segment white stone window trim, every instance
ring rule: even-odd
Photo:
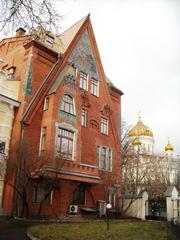
[[[58,138],[59,128],[66,129],[64,130],[70,131],[74,133],[73,136],[73,146],[72,155],[72,159],[67,159],[67,161],[74,161],[76,157],[77,142],[77,138],[78,130],[71,125],[67,123],[64,122],[60,123],[56,122],[55,125],[56,130],[55,145],[55,155],[59,154],[58,153],[58,149],[57,146]]]

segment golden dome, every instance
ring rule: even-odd
[[[168,143],[165,147],[165,151],[173,151],[174,150],[173,145],[170,144],[168,139]]]
[[[135,126],[128,132],[128,136],[130,137],[134,136],[138,137],[136,136],[148,136],[153,137],[153,133],[152,132],[149,128],[148,126],[144,125],[142,121],[141,121],[139,117],[139,120]]]
[[[135,145],[141,145],[141,143],[138,137],[137,137],[133,140],[132,144]]]

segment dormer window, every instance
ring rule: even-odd
[[[7,69],[7,80],[14,80],[14,76],[15,70],[17,68],[13,67],[11,67]]]
[[[49,47],[53,47],[54,39],[55,38],[51,36],[47,34],[46,33],[45,40],[45,44],[49,46]]]

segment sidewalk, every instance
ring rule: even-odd
[[[167,223],[167,225],[168,231],[174,234],[178,240],[180,239],[180,226],[179,225],[175,225],[172,223]],[[171,240],[169,237],[168,240]]]

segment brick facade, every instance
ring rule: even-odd
[[[79,27],[64,52],[60,54],[52,48],[48,47],[40,41],[34,40],[32,36],[20,36],[1,41],[3,52],[2,56],[8,63],[11,59],[4,55],[8,50],[9,43],[14,39],[14,44],[23,39],[11,52],[14,57],[14,63],[16,67],[20,83],[19,96],[21,103],[14,120],[11,143],[10,156],[8,161],[7,178],[13,184],[19,184],[22,169],[29,170],[31,177],[27,185],[27,199],[30,215],[36,215],[39,208],[39,201],[45,198],[40,214],[56,216],[69,213],[69,206],[73,204],[79,206],[78,211],[83,207],[96,208],[98,200],[112,201],[119,196],[119,189],[114,189],[114,184],[120,181],[120,140],[119,135],[121,98],[122,92],[106,79],[100,58],[90,20],[88,15]],[[12,214],[18,204],[18,196],[7,183],[4,194],[4,209],[7,214]],[[87,85],[85,90],[80,79],[82,74],[87,75]],[[18,167],[12,176],[10,168],[16,161]],[[85,126],[82,126],[82,108],[85,113]],[[110,200],[110,192],[114,194]],[[49,191],[48,197],[44,195]],[[46,100],[47,106],[43,105]],[[7,46],[7,50],[3,50]]]

